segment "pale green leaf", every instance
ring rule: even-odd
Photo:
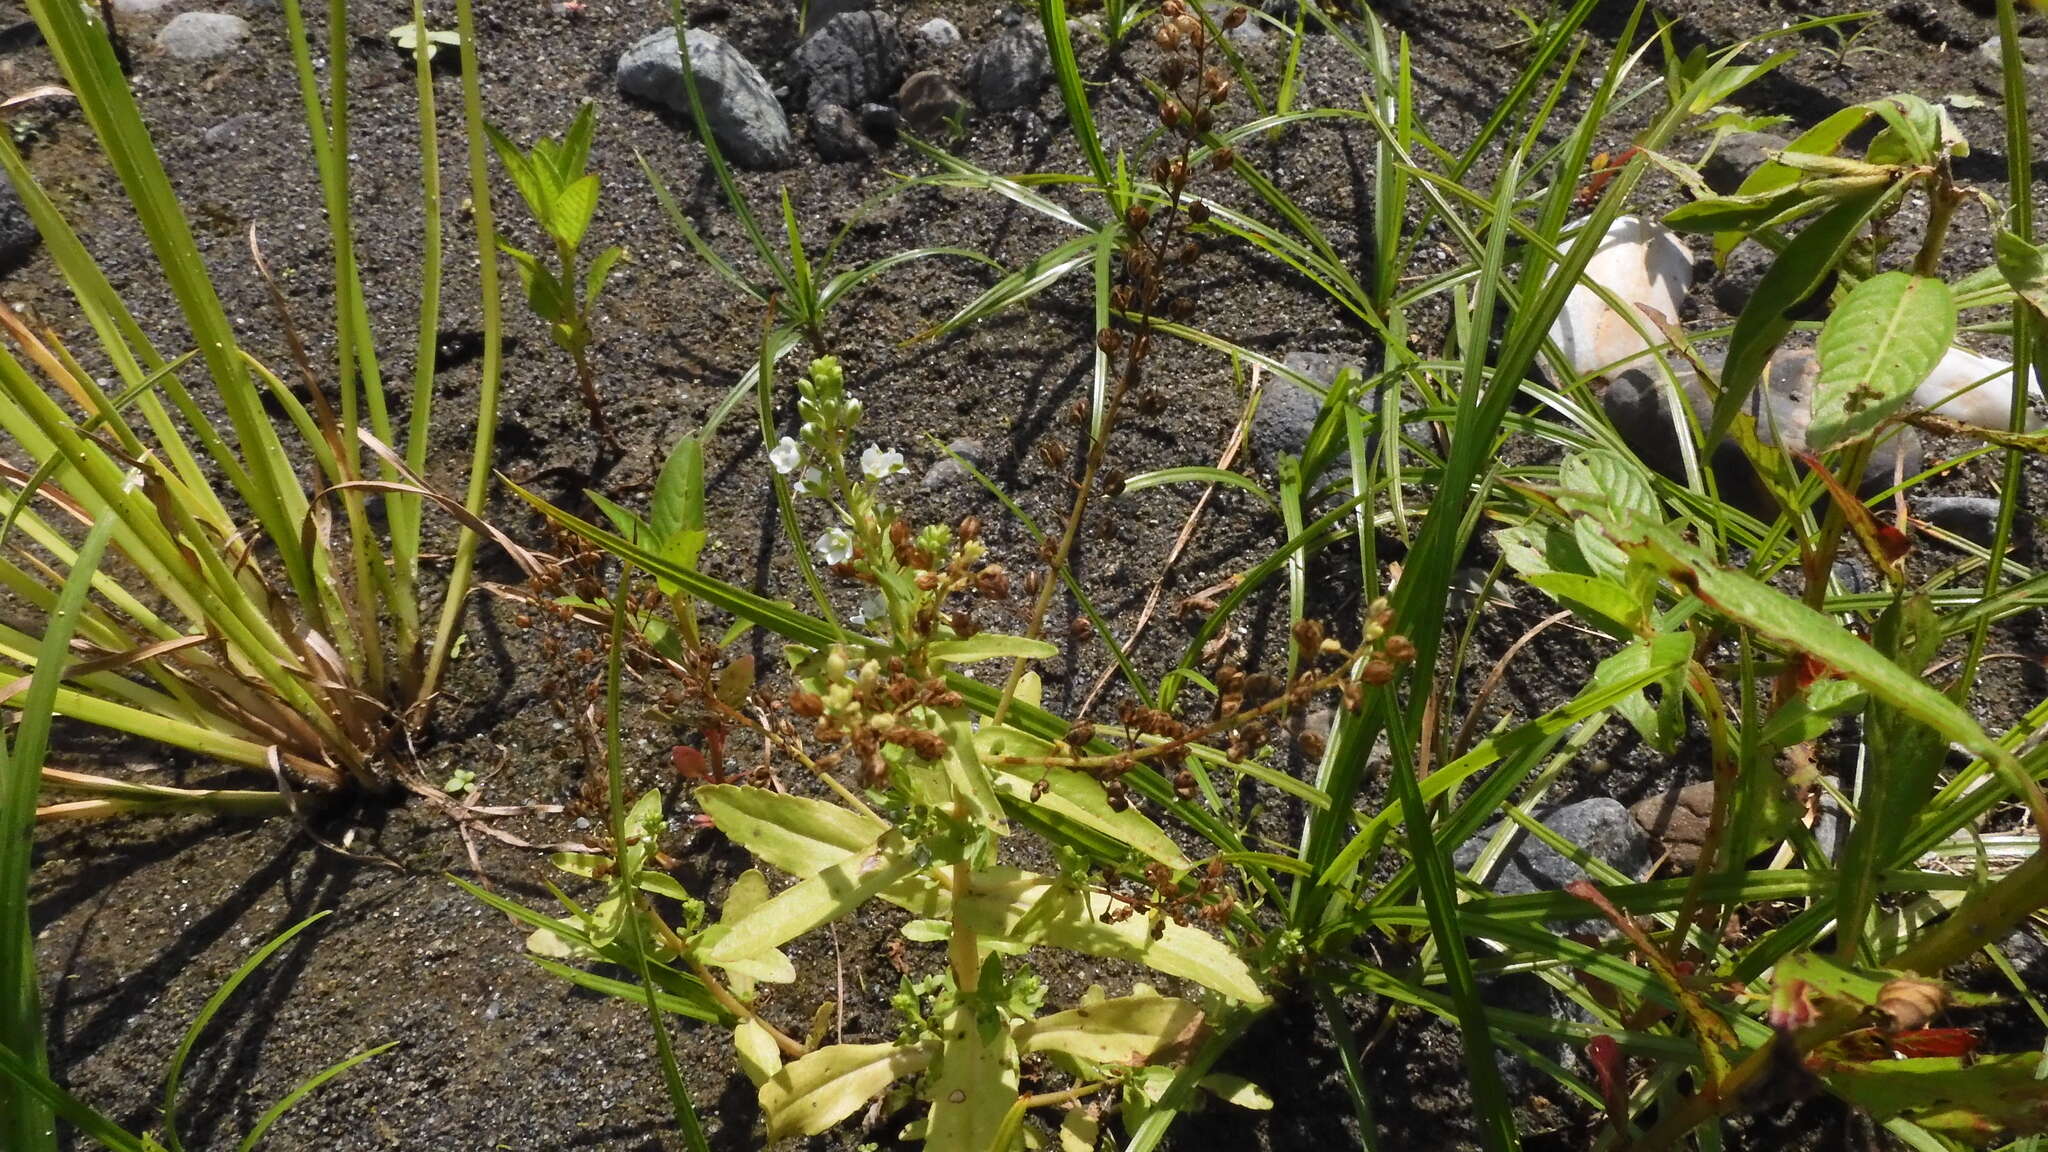
[[[926,649],[927,655],[934,660],[950,663],[970,663],[992,659],[1050,659],[1058,654],[1058,649],[1050,643],[1025,637],[992,633],[979,633],[969,638],[931,642]]]
[[[764,788],[729,785],[714,785],[697,788],[694,798],[720,831],[758,860],[792,875],[808,876],[845,859],[851,853],[875,842],[888,827],[873,817],[821,801],[774,792]]]
[[[920,1073],[930,1061],[928,1049],[890,1044],[830,1045],[786,1065],[759,1086],[759,1103],[767,1118],[769,1140],[821,1134],[853,1114],[897,1080]]]
[[[782,1051],[766,1027],[753,1017],[747,1017],[734,1028],[734,1045],[737,1061],[742,1071],[757,1090],[783,1069]]]
[[[1859,283],[1825,324],[1818,341],[1819,374],[1807,442],[1810,449],[1820,451],[1870,434],[1888,417],[1904,405],[1952,343],[1957,318],[1951,291],[1942,280],[1893,270]]]
[[[1058,1052],[1094,1063],[1139,1065],[1191,1048],[1202,1032],[1205,1016],[1198,1006],[1188,1001],[1154,994],[1122,997],[1043,1016],[1017,1028],[1016,1042],[1023,1053]]]
[[[957,911],[958,920],[983,936],[1051,946],[1143,964],[1164,974],[1183,977],[1254,1007],[1270,1002],[1246,963],[1230,946],[1199,929],[1165,921],[1157,938],[1147,917],[1133,916],[1111,923],[1104,918],[1119,906],[1108,894],[1007,867],[992,867],[971,874],[967,899]],[[951,893],[940,885],[919,887],[905,899],[892,898],[917,915],[945,917],[951,905]]]
[[[1178,871],[1192,866],[1183,852],[1158,825],[1133,806],[1119,811],[1110,806],[1107,793],[1097,778],[1073,769],[1040,766],[994,765],[996,788],[1007,795],[1044,808],[1078,824],[1097,830]],[[1006,756],[1048,756],[1050,744],[1005,725],[1000,727],[985,723],[976,734],[978,749],[985,759]],[[1045,789],[1037,789],[1042,779]]]
[[[912,846],[891,828],[880,840],[803,880],[725,926],[727,930],[700,955],[705,962],[722,965],[748,961],[848,913],[919,868]]]
[[[1272,1110],[1275,1101],[1261,1087],[1244,1078],[1222,1073],[1211,1073],[1202,1077],[1199,1082],[1202,1088],[1220,1100],[1248,1110],[1261,1111]]]
[[[927,1090],[932,1102],[925,1137],[926,1146],[936,1152],[994,1149],[1019,1090],[1019,1052],[1008,1028],[996,1029],[993,1036],[985,1035],[972,1004],[964,1003],[955,1006],[945,1025],[935,1076]]]

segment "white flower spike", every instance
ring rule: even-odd
[[[878,480],[906,471],[904,458],[900,452],[884,449],[878,444],[871,443],[861,456],[861,464],[864,474],[871,479]]]
[[[778,474],[788,475],[801,464],[801,449],[797,441],[785,435],[769,453],[769,459]]]
[[[846,562],[852,557],[854,542],[852,536],[844,528],[832,528],[820,534],[814,542],[814,550],[827,565],[834,565]]]

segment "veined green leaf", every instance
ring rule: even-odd
[[[1837,673],[1925,723],[1950,740],[1995,765],[2011,782],[2026,782],[2017,789],[2022,796],[2039,794],[2011,753],[1983,730],[1970,713],[1930,684],[1876,654],[1864,641],[1840,628],[1832,619],[1742,572],[1723,569],[1668,527],[1639,523],[1615,528],[1615,540],[1625,550],[1649,559],[1714,610],[1791,649],[1813,655]]]
[[[694,797],[722,833],[757,859],[794,876],[809,876],[844,860],[850,854],[878,841],[888,826],[871,816],[818,800],[774,792],[764,788],[732,785],[711,785],[697,788]]]
[[[1830,1060],[1819,1072],[1830,1090],[1881,1120],[1902,1117],[1921,1127],[1973,1145],[1992,1145],[2010,1135],[2038,1134],[2048,1120],[2048,1080],[2039,1079],[2040,1053],[2004,1053],[1965,1060],[1951,1057],[1858,1061]]]
[[[1023,1053],[1059,1052],[1092,1062],[1143,1065],[1163,1055],[1190,1049],[1199,1038],[1205,1019],[1200,1007],[1188,1001],[1159,995],[1136,995],[1106,1000],[1040,1017],[1016,1028],[1016,1045]]]
[[[1995,236],[1996,263],[1999,271],[2017,295],[2029,305],[2041,319],[2048,320],[2048,248],[2032,244],[2015,233],[2002,229]]]
[[[759,1087],[759,1102],[768,1121],[769,1140],[822,1133],[861,1108],[897,1080],[923,1072],[932,1055],[926,1047],[908,1047],[891,1044],[828,1045],[780,1068]]]
[[[932,1103],[925,1134],[926,1147],[936,1150],[992,1149],[998,1146],[998,1135],[1019,1094],[1019,1052],[1008,1027],[995,1028],[993,1035],[986,1034],[971,1003],[956,1004],[945,1025],[936,1076],[928,1087]]]
[[[1816,452],[1868,435],[1910,398],[1917,385],[1927,377],[1953,340],[1957,317],[1949,287],[1939,279],[1891,270],[1858,284],[1824,325],[1816,347],[1820,366],[1807,445]]]
[[[1143,964],[1168,975],[1184,977],[1252,1006],[1263,1006],[1271,1001],[1235,950],[1202,930],[1165,921],[1157,938],[1147,918],[1135,915],[1113,923],[1104,918],[1119,906],[1109,895],[1006,866],[974,871],[965,903],[952,914],[981,935],[1050,946]],[[916,914],[936,918],[946,917],[952,896],[942,886],[928,886],[903,905]]]
[[[724,965],[754,958],[853,910],[918,869],[918,862],[910,845],[892,828],[874,843],[796,883],[728,926],[728,931],[700,954],[706,963]]]
[[[1178,870],[1192,866],[1187,857],[1158,825],[1133,806],[1119,811],[1109,805],[1107,793],[1095,777],[1076,770],[1058,767],[994,765],[996,788],[1006,794],[1046,808],[1070,820],[1102,832],[1152,858]],[[975,735],[979,751],[985,759],[1007,756],[1040,756],[1050,754],[1051,744],[1006,725],[996,726],[985,722]],[[1042,792],[1036,791],[1040,780],[1046,785]]]

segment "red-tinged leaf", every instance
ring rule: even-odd
[[[1626,1119],[1627,1109],[1627,1096],[1624,1071],[1624,1058],[1618,1045],[1612,1037],[1602,1034],[1589,1039],[1585,1050],[1588,1061],[1594,1070],[1607,1116],[1617,1135],[1625,1139],[1628,1134]]]
[[[1973,1028],[1930,1028],[1903,1033],[1890,1037],[1890,1048],[1900,1056],[1907,1058],[1960,1057],[1975,1054],[1983,1037]]]
[[[671,757],[674,770],[684,778],[693,781],[703,781],[712,778],[703,753],[697,749],[684,745],[679,745],[672,748]]]
[[[1874,563],[1887,577],[1896,581],[1903,576],[1902,561],[1912,548],[1910,538],[1896,527],[1882,524],[1860,498],[1850,491],[1813,454],[1802,454],[1801,459],[1820,478],[1854,534]]]

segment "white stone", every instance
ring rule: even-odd
[[[1664,343],[1654,322],[1640,310],[1653,307],[1667,322],[1677,323],[1680,305],[1692,283],[1693,256],[1683,240],[1661,224],[1634,216],[1621,216],[1613,222],[1551,328],[1550,335],[1574,373],[1583,377],[1597,372],[1611,376],[1627,368],[1645,364],[1649,350]],[[1625,316],[1587,282],[1598,285],[1635,315]]]
[[[2009,428],[2011,421],[2011,362],[1981,355],[1953,346],[1914,392],[1913,403],[1938,415],[1977,426],[1999,429]],[[2026,428],[2041,428],[2043,421],[2037,413],[2030,411],[2026,414]]]

